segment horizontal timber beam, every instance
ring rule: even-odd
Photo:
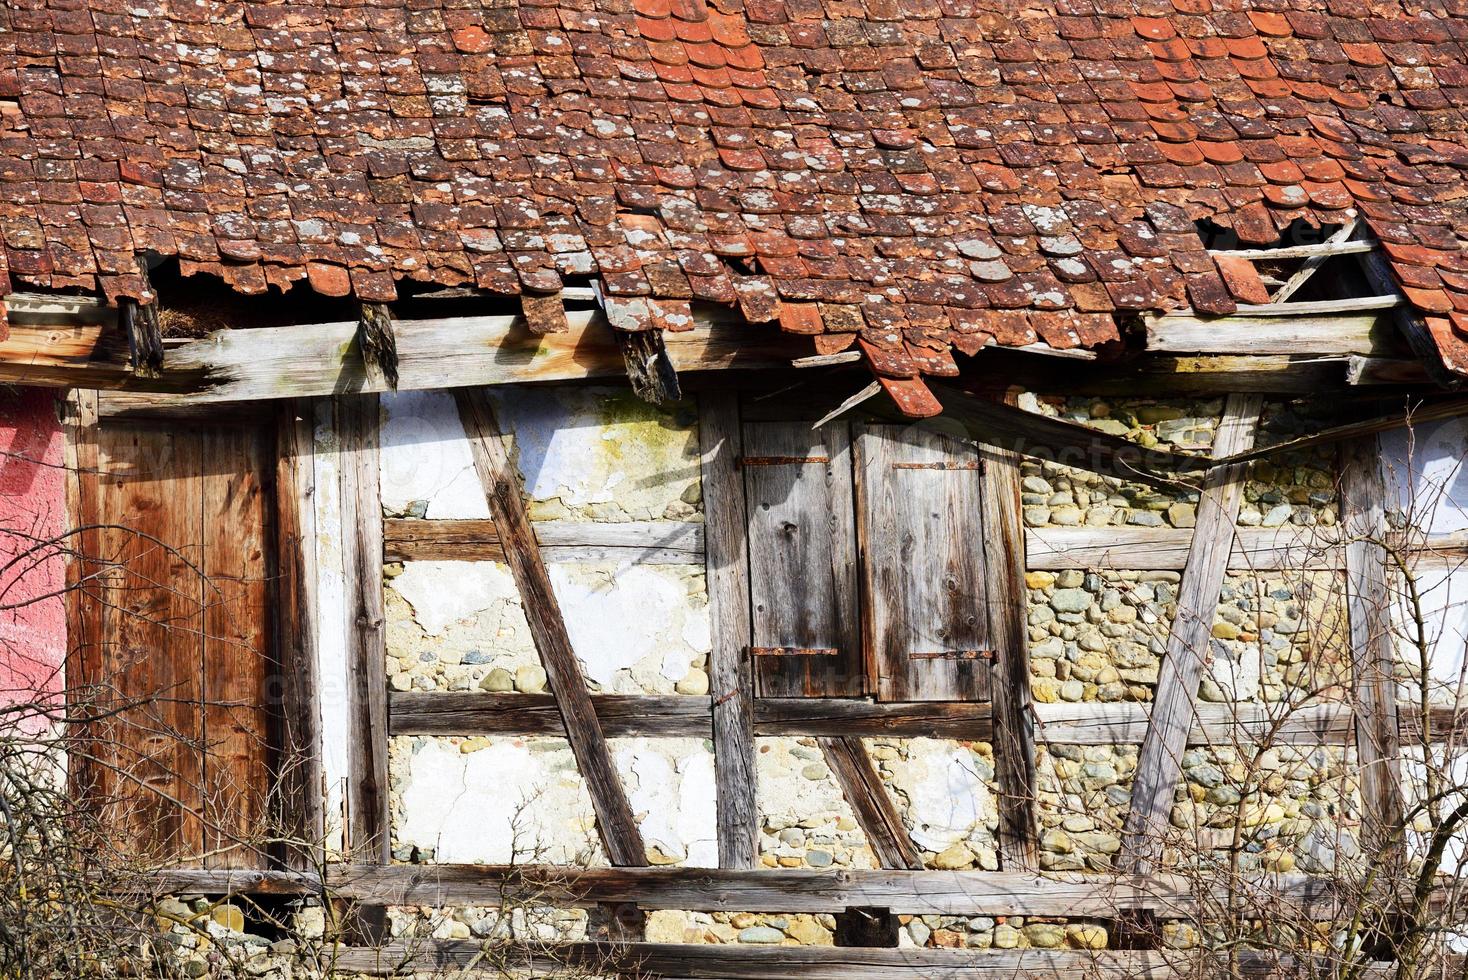
[[[163,404],[197,403],[324,395],[387,390],[386,379],[369,375],[354,345],[358,324],[354,321],[217,331],[204,338],[168,346],[166,365],[157,378],[138,378],[129,370],[125,350],[97,323],[34,323],[20,319],[0,346],[0,381],[39,386],[80,387],[172,395]],[[569,311],[567,332],[535,335],[518,315],[477,316],[395,321],[394,329],[398,353],[398,390],[434,389],[599,377],[624,377],[625,364],[611,327],[595,311]],[[809,344],[769,327],[737,323],[725,315],[704,313],[696,318],[695,329],[665,337],[670,360],[678,372],[712,369],[787,366],[792,358],[808,352]]]
[[[957,949],[661,944],[639,942],[610,944],[579,943],[560,946],[519,947],[505,952],[517,967],[533,971],[571,968],[599,975],[618,974],[699,980],[769,980],[799,976],[803,980],[884,980],[896,976],[943,980],[1085,977],[1095,980],[1131,980],[1218,975],[1209,971],[1237,967],[1237,977],[1312,976],[1325,962],[1312,968],[1284,956],[1242,951],[1231,960],[1197,951],[1147,950],[961,950]],[[382,975],[471,967],[491,973],[502,956],[485,957],[483,942],[471,940],[429,940],[369,948],[346,948],[333,955],[334,966],[343,971]],[[1367,964],[1358,975],[1372,980],[1390,975],[1390,964]]]
[[[756,699],[754,723],[756,735],[793,735],[826,736],[856,735],[985,739],[990,735],[990,709],[988,704],[944,702],[881,703],[857,699],[790,699]],[[564,735],[552,698],[543,695],[444,692],[393,692],[390,701],[390,735]],[[592,705],[608,736],[711,737],[711,703],[708,697],[623,695],[592,695]]]
[[[1109,526],[1031,528],[1026,531],[1026,569],[1034,571],[1072,569],[1163,571],[1183,569],[1192,540],[1189,528]],[[704,554],[704,525],[696,522],[658,521],[601,522],[556,520],[532,523],[546,557],[552,561],[632,561],[649,564],[700,564]],[[432,560],[503,561],[505,556],[492,519],[433,520],[392,518],[383,522],[386,561]],[[1274,528],[1238,527],[1228,565],[1230,571],[1327,570],[1345,567],[1338,528],[1284,526]],[[1468,562],[1468,535],[1436,535],[1417,540],[1401,538],[1399,546],[1424,568]]]
[[[1171,314],[1144,317],[1148,351],[1178,354],[1245,355],[1317,355],[1336,356],[1365,355],[1388,358],[1396,355],[1404,346],[1387,319],[1374,312],[1361,313],[1268,315],[1252,312],[1248,315],[1210,317],[1187,314]]]
[[[703,564],[703,524],[691,522],[655,521],[600,522],[559,520],[534,522],[532,526],[547,561],[610,559],[660,564]],[[384,522],[385,559],[389,561],[420,560],[504,560],[504,551],[492,519],[431,520],[417,519],[389,519]]]
[[[1026,533],[1026,562],[1028,570],[1053,570],[1075,568],[1138,570],[1182,570],[1191,546],[1192,530],[1183,528],[1084,527],[1034,528]],[[1344,567],[1338,534],[1328,528],[1302,528],[1286,526],[1278,528],[1238,528],[1228,565],[1231,570],[1266,570]]]
[[[1177,875],[1130,877],[1114,875],[1055,877],[1020,871],[733,869],[670,867],[643,869],[461,864],[457,865],[404,865],[370,868],[334,864],[327,869],[327,887],[333,894],[364,904],[409,905],[472,905],[538,902],[570,905],[633,902],[646,909],[808,913],[837,912],[849,907],[886,907],[899,914],[972,914],[1110,917],[1120,908],[1183,916],[1196,905],[1196,881]],[[1326,910],[1331,906],[1332,881],[1301,875],[1236,880],[1239,896],[1267,893],[1298,907]]]
[[[755,735],[930,737],[984,741],[992,736],[990,705],[953,702],[884,703],[857,699],[759,699],[754,702]],[[564,736],[553,701],[548,695],[447,692],[391,692],[389,708],[389,733],[396,736]],[[1315,745],[1348,744],[1354,739],[1350,706],[1342,702],[1295,705],[1200,703],[1187,744],[1223,746],[1254,744],[1266,738],[1275,744]],[[593,709],[609,737],[711,737],[710,699],[696,696],[592,695]],[[1147,727],[1151,705],[1137,702],[1093,703],[1035,703],[1036,741],[1054,744],[1123,745],[1140,743]],[[1443,706],[1431,712],[1432,737],[1437,740],[1460,737],[1468,726],[1468,715]],[[1414,717],[1409,706],[1403,709],[1404,726]]]

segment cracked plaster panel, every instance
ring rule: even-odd
[[[518,390],[510,394],[492,393],[501,422],[511,430],[517,462],[525,481],[532,520],[696,520],[699,497],[697,438],[691,406],[663,409],[646,404],[626,390],[562,387]],[[381,468],[383,506],[388,515],[441,519],[485,518],[489,516],[451,392],[422,391],[385,394]]]
[[[1468,419],[1459,418],[1389,431],[1380,436],[1388,498],[1387,519],[1396,528],[1410,527],[1423,534],[1460,534],[1468,530],[1468,471],[1462,461],[1468,457]],[[1413,569],[1422,617],[1422,634],[1432,652],[1429,667],[1429,697],[1438,704],[1453,704],[1468,700],[1468,676],[1464,664],[1468,640],[1468,563],[1456,559],[1433,565],[1419,561]],[[1411,595],[1400,575],[1393,577],[1398,656],[1412,677],[1420,672],[1417,628]],[[1420,699],[1420,687],[1413,679],[1403,678],[1401,693],[1409,702]]]
[[[695,566],[648,566],[605,563],[555,563],[548,568],[571,638],[593,690],[618,693],[707,694],[706,660],[710,645],[708,606],[703,571]],[[537,690],[543,678],[514,583],[505,565],[489,562],[405,562],[386,584],[389,672],[395,689],[504,690]]]
[[[419,859],[447,863],[540,862],[605,866],[606,861],[596,837],[593,810],[567,741],[554,738],[418,738],[395,738],[392,747],[394,854],[400,859],[410,859],[415,848]],[[711,749],[701,739],[611,739],[613,760],[647,845],[650,864],[717,867],[714,777]]]

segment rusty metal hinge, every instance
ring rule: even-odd
[[[994,661],[997,653],[993,650],[956,650],[951,651],[913,652],[908,654],[908,660],[983,660]]]
[[[787,646],[761,647],[755,646],[748,649],[753,656],[760,657],[791,656],[836,656],[840,654],[838,648],[830,647],[799,647]]]
[[[737,467],[754,466],[768,466],[814,464],[828,464],[830,461],[829,457],[823,456],[745,456],[739,458],[736,463]]]
[[[982,468],[981,463],[973,461],[966,462],[941,461],[924,463],[914,462],[900,462],[892,464],[893,469],[920,470],[938,470],[955,471],[978,470]]]

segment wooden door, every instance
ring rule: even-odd
[[[996,652],[991,630],[984,513],[984,465],[975,447],[918,426],[873,424],[859,427],[858,448],[866,659],[879,699],[895,701],[989,701],[992,667]]]
[[[845,422],[832,423],[815,432],[807,421],[745,421],[742,432],[750,572],[754,665],[762,697],[853,696],[865,693],[857,598],[857,577],[849,430]]]
[[[191,422],[105,420],[90,430],[96,462],[95,480],[78,498],[89,586],[73,594],[77,675],[67,685],[84,707],[109,709],[90,731],[90,757],[76,766],[129,853],[183,866],[262,867],[258,839],[265,827],[272,760],[269,686],[273,679],[269,616],[272,435],[257,425],[202,424]]]

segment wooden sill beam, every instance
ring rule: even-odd
[[[636,901],[642,908],[797,913],[836,912],[852,906],[885,906],[900,914],[968,914],[1109,917],[1119,908],[1177,912],[1196,904],[1195,881],[1167,874],[1141,879],[1103,873],[1083,878],[1046,877],[1030,872],[835,869],[829,870],[783,869],[738,870],[676,867],[637,869],[475,865],[420,865],[372,868],[329,866],[326,873],[327,886],[344,897],[363,903],[402,905],[471,905],[507,903],[523,896],[569,905]],[[1324,909],[1331,907],[1329,881],[1300,875],[1239,882],[1241,895],[1269,887],[1298,906]]]
[[[506,953],[517,966],[560,976],[567,968],[599,975],[618,974],[700,980],[768,980],[773,977],[799,977],[803,980],[887,980],[894,975],[949,980],[1011,980],[1018,977],[1087,977],[1096,980],[1123,980],[1195,977],[1226,966],[1214,955],[1196,951],[1150,950],[986,950],[793,946],[774,946],[630,943],[603,944],[577,943],[562,945],[521,946]],[[340,971],[392,976],[415,971],[455,971],[469,966],[483,975],[498,974],[494,956],[486,958],[482,940],[428,940],[396,943],[379,948],[345,948],[332,958]],[[1240,976],[1312,976],[1327,968],[1325,960],[1308,965],[1288,956],[1243,951],[1236,956]],[[1395,964],[1367,964],[1359,974],[1364,980],[1379,980],[1392,974]]]

